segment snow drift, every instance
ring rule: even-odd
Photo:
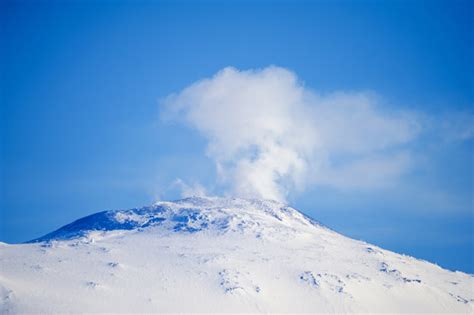
[[[0,243],[0,313],[132,312],[324,312],[334,313],[363,312],[429,312],[472,313],[474,309],[473,275],[445,270],[428,262],[390,252],[369,244],[342,236],[286,205],[275,201],[228,198],[189,198],[174,202],[160,202],[152,206],[136,209],[100,212],[76,221],[27,244],[11,245]]]

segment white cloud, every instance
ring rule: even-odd
[[[174,181],[173,186],[177,187],[180,190],[182,199],[183,198],[192,197],[204,197],[208,195],[206,189],[198,183],[197,183],[188,184],[179,178]]]
[[[181,119],[204,135],[208,140],[207,155],[215,161],[220,182],[232,195],[285,200],[290,191],[303,189],[309,184],[329,185],[339,188],[380,186],[395,180],[409,168],[411,161],[410,154],[404,146],[416,137],[420,129],[415,116],[407,112],[390,112],[382,110],[376,97],[367,93],[334,93],[327,95],[320,95],[304,86],[292,72],[286,69],[272,66],[261,70],[240,71],[233,68],[225,68],[211,78],[198,81],[180,92],[167,98],[165,104],[169,114],[175,119]]]
[[[463,141],[472,139],[474,136],[474,114],[467,112],[453,112],[449,113],[445,113],[442,118],[441,124],[442,132],[444,136],[444,139],[450,142],[455,141]]]
[[[372,155],[362,156],[350,162],[335,166],[331,165],[319,169],[314,182],[321,185],[347,189],[364,189],[378,187],[386,187],[392,185],[402,175],[411,168],[413,162],[411,155],[407,152],[398,152],[390,154]]]

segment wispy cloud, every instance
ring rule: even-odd
[[[225,68],[212,77],[198,81],[176,94],[168,96],[164,102],[168,117],[181,121],[195,128],[208,140],[207,155],[214,160],[221,185],[232,195],[285,200],[291,190],[303,191],[308,185],[325,185],[343,189],[357,187],[378,187],[393,183],[413,165],[413,158],[408,146],[420,135],[422,123],[418,115],[413,112],[385,108],[375,94],[358,92],[338,92],[322,95],[304,85],[293,72],[283,68],[272,66],[263,69],[242,71],[233,68]]]
[[[474,115],[468,112],[461,112],[457,112],[445,113],[442,118],[440,124],[437,124],[441,126],[445,141],[463,141],[472,139],[474,136]]]
[[[180,190],[182,198],[193,197],[193,196],[198,197],[203,197],[208,195],[208,194],[205,188],[201,184],[194,182],[196,183],[189,184],[182,180],[182,179],[179,178],[174,181],[173,186],[177,187]]]

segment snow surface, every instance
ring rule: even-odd
[[[147,312],[306,312],[316,313],[381,312],[474,313],[474,279],[472,275],[445,270],[431,263],[391,252],[366,243],[345,237],[308,218],[296,210],[278,202],[229,198],[189,198],[174,202],[160,202],[152,206],[137,209],[101,212],[81,219],[28,244],[12,245],[0,243],[0,313]]]

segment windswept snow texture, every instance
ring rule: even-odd
[[[445,270],[430,263],[384,250],[366,243],[347,238],[321,225],[288,206],[272,201],[214,198],[189,198],[175,202],[161,202],[155,205],[138,209],[101,212],[76,221],[28,244],[12,245],[0,243],[0,313],[141,312],[314,312],[335,313],[364,312],[441,312],[472,314],[474,310],[473,275]]]

